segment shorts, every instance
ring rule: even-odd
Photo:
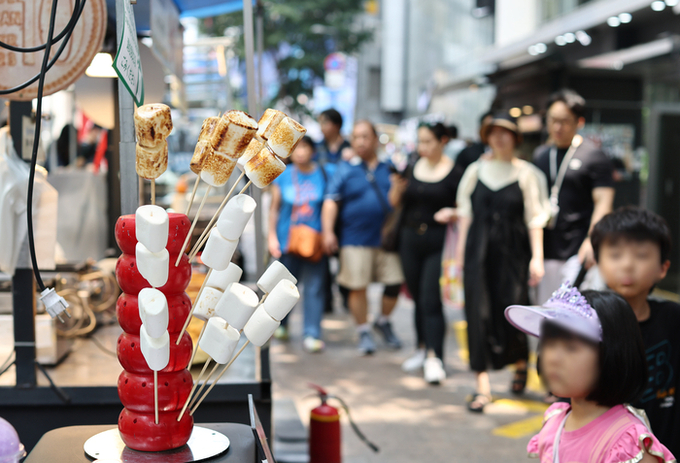
[[[345,246],[340,249],[339,259],[340,269],[337,278],[338,284],[352,290],[366,289],[373,281],[389,286],[402,284],[404,280],[399,255],[395,253],[391,253],[375,247]]]

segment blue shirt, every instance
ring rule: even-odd
[[[303,173],[292,164],[273,182],[279,187],[281,194],[281,203],[276,230],[282,253],[286,253],[288,249],[289,232],[291,225],[304,224],[316,230],[321,232],[321,210],[327,185],[326,178],[330,179],[336,166],[329,166],[325,167],[326,176],[318,165],[311,173]]]
[[[338,164],[337,171],[329,183],[326,198],[340,202],[340,210],[338,219],[340,223],[340,230],[339,234],[340,246],[380,247],[381,229],[386,213],[385,207],[389,208],[387,196],[390,186],[390,169],[386,163],[380,162],[373,173],[376,182],[384,201],[379,200],[376,189],[367,178],[366,165],[356,157],[349,162],[342,161]]]

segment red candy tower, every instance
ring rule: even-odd
[[[140,290],[152,287],[138,271],[135,256],[136,238],[134,214],[120,217],[115,226],[115,238],[122,252],[116,266],[116,276],[123,293],[118,299],[116,308],[118,320],[124,332],[118,339],[117,348],[118,359],[124,370],[118,378],[118,393],[124,408],[119,417],[119,432],[126,445],[134,450],[145,451],[161,451],[181,447],[189,440],[193,427],[193,419],[187,412],[178,423],[179,413],[192,388],[192,377],[187,368],[192,354],[192,342],[189,334],[185,332],[180,343],[176,345],[177,338],[191,308],[191,300],[185,292],[191,278],[191,267],[185,253],[178,267],[174,265],[190,226],[190,222],[185,214],[169,213],[169,231],[167,249],[170,255],[170,263],[167,283],[158,289],[166,296],[169,312],[170,357],[168,365],[158,372],[158,392],[159,424],[154,424],[154,388],[153,371],[149,368],[141,350],[140,339],[140,320],[137,298]]]

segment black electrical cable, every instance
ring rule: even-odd
[[[34,274],[41,293],[46,289],[39,272],[35,249],[32,215],[33,205],[33,193],[40,136],[42,115],[42,104],[45,78],[47,70],[47,65],[49,61],[49,55],[52,45],[58,0],[53,0],[51,8],[49,27],[38,86],[35,129],[32,154],[30,167],[27,200],[27,216],[29,247],[30,255]]]
[[[75,24],[68,30],[65,38],[52,59],[50,60],[46,70],[49,71],[57,61],[68,43],[75,28]],[[8,89],[0,90],[0,95],[8,95],[23,90],[38,80],[39,80],[42,71],[25,82],[17,86]],[[80,6],[77,12],[76,23],[79,19],[84,9],[86,0],[80,1],[76,4]],[[50,44],[52,45],[57,41],[53,39]]]
[[[66,36],[69,30],[74,28],[77,21],[78,20],[77,13],[79,6],[79,2],[78,0],[74,6],[73,12],[69,21],[62,31],[54,38],[52,42],[53,44],[57,42]],[[27,53],[36,52],[45,49],[47,43],[38,46],[32,47],[19,47],[0,41],[0,48],[4,48],[10,51],[21,53]]]

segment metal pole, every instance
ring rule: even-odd
[[[118,83],[118,121],[120,128],[119,159],[120,165],[121,205],[121,214],[134,214],[139,204],[138,180],[135,168],[135,139],[133,118],[134,114],[134,100],[119,78]],[[120,42],[124,25],[125,0],[116,0],[117,41]]]
[[[257,54],[258,62],[257,71],[258,97],[259,111],[261,114],[264,110],[264,95],[263,72],[264,39],[264,34],[263,13],[264,9],[260,0],[258,0],[256,6],[256,20],[257,42]]]
[[[34,388],[37,384],[35,361],[36,357],[35,336],[35,284],[34,277],[29,260],[28,239],[26,238],[22,244],[18,264],[12,279],[13,317],[13,330],[14,338],[16,386],[22,388]],[[20,158],[22,157],[23,117],[32,115],[32,102],[12,102],[10,104],[9,119],[9,127],[15,150]]]
[[[254,54],[254,44],[253,13],[252,0],[243,0],[244,33],[246,60],[247,86],[248,100],[248,110],[253,117],[258,117],[257,110],[257,97],[255,81]],[[264,242],[262,212],[260,209],[260,213],[255,214],[255,228],[256,264],[257,280],[261,276],[264,271]],[[261,189],[251,187],[253,199],[259,204],[261,204]]]

